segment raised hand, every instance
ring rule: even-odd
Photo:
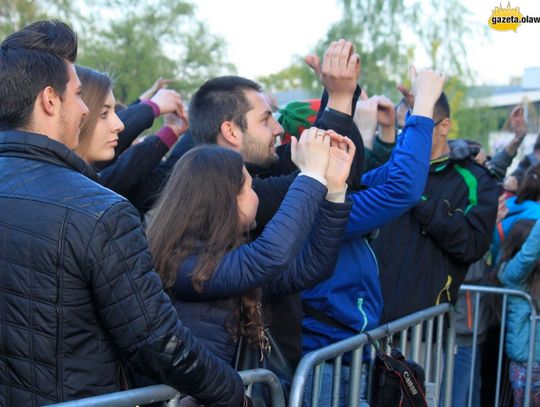
[[[168,86],[168,84],[174,82],[174,80],[168,79],[161,77],[159,77],[149,89],[148,89],[139,96],[139,99],[143,100],[148,99],[149,99],[154,96],[155,93],[159,90]]]
[[[523,138],[527,133],[527,126],[524,115],[524,109],[523,105],[517,105],[512,111],[510,115],[510,121],[511,127],[514,132],[518,137]]]
[[[161,115],[168,113],[176,113],[179,117],[182,116],[183,106],[182,100],[180,94],[174,90],[168,89],[160,89],[150,100],[158,105]]]
[[[377,128],[377,118],[378,114],[377,105],[377,99],[374,97],[367,99],[367,94],[366,97],[361,96],[357,103],[355,113],[353,119],[366,145],[370,147]]]
[[[177,136],[183,135],[189,128],[189,122],[188,115],[184,107],[182,107],[181,112],[182,112],[180,116],[175,113],[168,113],[164,115],[164,125],[169,126]]]
[[[410,110],[414,107],[414,98],[413,94],[409,88],[405,84],[401,83],[397,85],[397,89],[400,91],[403,96],[401,103],[405,105]],[[415,66],[411,65],[409,68],[409,79],[412,86],[417,75]]]
[[[378,124],[384,127],[393,127],[395,124],[395,115],[394,106],[391,100],[384,96],[374,96],[377,103],[377,120]]]
[[[346,183],[355,154],[356,148],[353,142],[347,137],[342,136],[331,130],[327,130],[326,133],[331,139],[330,148],[329,165],[325,177],[327,181],[328,192],[338,192],[346,190]]]
[[[315,72],[328,92],[329,96],[328,107],[329,107],[348,114],[352,114],[352,98],[356,89],[358,79],[361,71],[359,55],[354,52],[354,47],[352,43],[343,39],[331,42],[324,55],[321,67],[319,59],[316,55],[309,55],[305,57],[305,61]]]
[[[417,75],[413,66],[411,70],[412,84],[412,90],[411,92],[414,99],[413,115],[419,115],[431,118],[433,117],[433,113],[434,105],[441,95],[444,84],[446,80],[446,76],[441,72],[430,69],[421,70]]]
[[[326,132],[315,127],[311,128],[302,132],[299,140],[293,137],[291,139],[291,158],[294,164],[303,172],[308,172],[313,173],[321,177],[325,177],[329,164],[330,146],[330,136]]]

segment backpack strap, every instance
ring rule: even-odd
[[[413,406],[427,406],[427,401],[421,385],[408,365],[403,361],[397,359],[383,353],[382,358],[387,368],[397,374],[401,382],[401,386],[404,391],[406,396]]]

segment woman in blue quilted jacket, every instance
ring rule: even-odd
[[[505,287],[523,291],[531,295],[537,312],[539,308],[540,292],[540,221],[530,220],[521,220],[516,222],[503,246],[502,257],[503,264],[498,274],[499,279]],[[505,348],[510,361],[510,379],[513,389],[515,406],[524,406],[524,401],[527,366],[531,329],[531,306],[525,299],[515,296],[509,296],[508,300],[507,317],[508,323],[505,341]],[[540,323],[537,323],[535,328],[531,397],[529,406],[540,406]]]
[[[251,187],[251,177],[244,167],[241,155],[230,149],[208,145],[195,148],[184,155],[174,168],[158,202],[147,232],[156,267],[178,310],[182,321],[215,354],[233,365],[239,337],[243,337],[257,348],[262,358],[269,349],[265,326],[268,322],[262,312],[261,303],[267,298],[298,292],[332,274],[352,203],[345,201],[346,182],[355,148],[350,140],[333,132],[310,128],[293,147],[293,157],[302,171],[290,187],[278,211],[258,238],[248,243],[249,231],[254,228],[259,199]],[[310,165],[300,162],[309,156]]]

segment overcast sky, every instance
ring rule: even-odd
[[[237,66],[239,75],[252,78],[276,72],[290,64],[294,55],[304,55],[310,51],[319,39],[323,37],[332,23],[339,20],[341,12],[337,0],[250,0],[195,0],[198,8],[197,17],[207,22],[211,31],[222,35],[228,43],[229,60]],[[540,24],[526,24],[518,27],[517,32],[501,32],[490,30],[487,38],[480,38],[467,45],[469,52],[469,64],[477,74],[477,83],[506,84],[512,76],[521,76],[525,67],[540,66]],[[472,18],[480,24],[486,25],[494,7],[499,5],[499,1],[484,0],[466,1],[467,6],[473,14]],[[513,0],[512,7],[519,7],[523,15],[540,16],[540,0]],[[420,66],[428,62],[420,60],[415,63]],[[508,0],[502,0],[505,8]]]

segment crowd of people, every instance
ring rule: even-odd
[[[512,111],[511,120],[516,136],[500,153],[486,161],[477,142],[447,139],[452,125],[449,103],[443,89],[446,76],[435,70],[410,71],[411,87],[398,86],[404,97],[396,106],[385,95],[368,96],[358,83],[362,66],[351,42],[343,39],[331,42],[322,59],[312,54],[305,58],[325,89],[320,101],[291,103],[275,115],[270,96],[254,81],[238,76],[211,77],[193,94],[187,109],[180,95],[160,82],[127,107],[116,102],[111,78],[105,73],[76,64],[77,36],[67,24],[54,20],[36,22],[6,37],[0,45],[0,383],[0,405],[41,405],[165,382],[193,398],[191,402],[212,406],[251,406],[238,373],[238,353],[252,351],[260,362],[281,355],[289,373],[277,372],[285,390],[302,355],[441,302],[460,305],[459,288],[466,278],[496,270],[501,284],[530,292],[535,299],[540,297],[536,271],[540,253],[540,179],[536,148],[510,177],[504,177],[526,132],[521,106]],[[523,381],[528,341],[528,308],[517,299],[510,303],[507,345],[516,405],[523,399]],[[321,404],[329,406],[334,365],[325,364],[320,388]],[[137,139],[162,115],[165,124],[156,134]],[[348,362],[343,360],[341,406],[348,386]],[[454,392],[454,406],[471,390]]]

